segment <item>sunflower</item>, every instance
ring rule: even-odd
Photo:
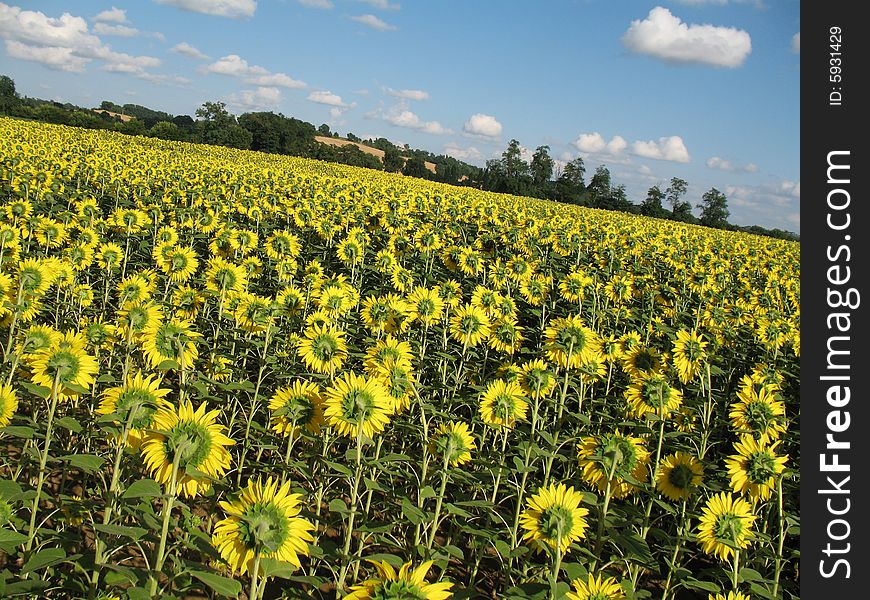
[[[731,493],[722,492],[709,498],[703,510],[697,530],[697,540],[705,553],[714,555],[725,561],[735,552],[735,548],[740,549],[747,548],[754,536],[752,529],[756,517],[752,512],[752,507],[748,502],[740,498],[734,498]]]
[[[780,442],[779,440],[770,444],[757,442],[751,435],[745,435],[733,445],[737,454],[729,456],[725,462],[730,478],[731,486],[734,491],[742,494],[746,493],[754,501],[768,499],[775,484],[775,480],[784,470],[788,456],[777,456],[776,449]]]
[[[546,397],[552,393],[556,386],[556,375],[546,362],[540,359],[535,359],[522,365],[519,382],[524,392],[533,399]]]
[[[346,373],[326,391],[324,402],[324,415],[329,424],[336,428],[339,434],[349,437],[365,436],[371,438],[384,429],[388,422],[393,404],[389,392],[376,378],[370,378],[352,373]]]
[[[175,247],[168,251],[158,263],[159,268],[175,283],[183,283],[189,280],[196,272],[199,266],[199,262],[194,251],[188,248]]]
[[[502,427],[513,428],[517,420],[525,420],[528,407],[527,399],[520,385],[516,381],[505,382],[501,378],[490,383],[482,394],[479,409],[480,416],[486,424],[495,427]]]
[[[224,426],[217,423],[220,410],[207,411],[205,401],[195,410],[188,400],[177,406],[162,407],[153,415],[153,429],[148,430],[142,441],[140,448],[146,468],[157,482],[171,487],[173,467],[176,463],[178,470],[176,478],[177,488],[181,494],[190,498],[211,488],[211,480],[220,478],[231,467],[231,456],[226,447],[236,443],[223,434]],[[198,479],[200,473],[192,474],[187,472],[188,467],[195,472],[200,472],[206,476]]]
[[[297,380],[290,386],[279,388],[272,397],[269,403],[269,408],[272,412],[270,425],[272,430],[285,437],[298,437],[302,428],[315,435],[319,432],[324,421],[322,403],[319,386],[315,383]]]
[[[305,294],[296,285],[291,285],[283,288],[277,295],[275,301],[282,313],[288,316],[292,316],[305,307],[306,303]]]
[[[348,355],[344,332],[328,325],[314,325],[304,330],[304,337],[297,343],[297,352],[307,367],[317,373],[330,374],[341,368]]]
[[[594,356],[600,353],[600,341],[598,335],[592,330],[586,327],[582,319],[578,314],[574,316],[554,319],[546,329],[544,335],[545,339],[544,350],[549,360],[564,368],[577,368]]]
[[[523,537],[536,551],[541,551],[548,547],[552,550],[558,549],[563,553],[567,552],[571,543],[579,539],[585,538],[585,531],[588,525],[585,518],[588,514],[588,509],[581,507],[584,494],[560,482],[541,489],[527,500],[527,506],[520,517],[520,525],[526,532]]]
[[[68,343],[73,340],[68,336],[64,336],[48,347],[35,354],[30,362],[32,373],[31,379],[36,385],[40,385],[52,390],[57,381],[57,391],[59,400],[78,396],[83,388],[87,389],[95,382],[95,376],[98,371],[98,364],[94,358],[85,352],[83,343]]]
[[[729,417],[733,428],[739,434],[749,434],[762,443],[780,438],[781,434],[786,431],[784,403],[779,399],[776,386],[756,384],[749,376],[744,376],[737,394],[738,402],[730,405]]]
[[[577,579],[571,582],[575,589],[566,593],[566,600],[624,600],[626,597],[625,592],[614,577],[609,577],[605,578],[603,574],[596,577],[596,575],[589,573],[586,580],[581,579]]]
[[[62,337],[62,334],[49,326],[41,325],[34,325],[23,331],[24,332],[20,342],[16,348],[17,353],[21,356],[23,362],[28,363],[34,359],[40,351],[45,350],[57,344]]]
[[[371,375],[376,375],[380,367],[391,364],[407,366],[408,370],[412,368],[412,361],[414,354],[412,347],[408,342],[399,340],[389,334],[378,341],[372,346],[367,349],[363,365],[365,371]]]
[[[458,309],[450,319],[450,332],[452,337],[457,341],[469,347],[475,347],[490,336],[490,321],[484,310],[471,304],[467,304]]]
[[[681,330],[676,333],[677,338],[674,344],[672,352],[674,366],[682,383],[687,384],[699,374],[702,363],[706,360],[707,356],[705,349],[708,343],[694,330],[690,332],[685,330]]]
[[[560,282],[558,287],[562,298],[569,302],[577,304],[581,302],[585,296],[585,289],[595,281],[584,273],[574,270],[565,276]]]
[[[117,289],[119,300],[119,305],[123,308],[133,305],[146,302],[150,299],[154,291],[149,280],[139,274],[131,274],[125,278],[118,284]]]
[[[729,591],[727,595],[718,593],[714,594],[712,593],[708,595],[708,600],[751,600],[751,596],[739,592]]]
[[[17,395],[12,385],[0,384],[0,428],[8,426],[18,407],[18,400]]]
[[[661,371],[664,367],[667,357],[663,355],[656,349],[637,344],[631,350],[624,350],[622,361],[622,367],[624,371],[630,378],[635,379],[639,378],[644,375]]]
[[[632,382],[625,392],[625,397],[629,404],[630,414],[639,419],[643,419],[646,414],[651,413],[656,415],[663,419],[667,418],[670,413],[679,409],[683,400],[682,392],[670,386],[665,377],[658,373],[651,373],[647,372]]]
[[[265,331],[272,325],[277,308],[273,300],[268,297],[262,297],[255,294],[247,293],[240,294],[240,300],[233,313],[237,324],[240,328],[252,333],[261,333]]]
[[[435,287],[440,297],[449,308],[454,308],[462,302],[462,290],[461,285],[456,281],[451,279],[446,281],[442,281],[439,285]]]
[[[173,293],[171,299],[175,315],[181,319],[190,320],[195,320],[205,300],[199,289],[185,285],[176,289]]]
[[[18,266],[18,285],[22,297],[37,297],[43,295],[51,286],[54,282],[55,276],[55,271],[51,263],[43,260],[33,259],[25,259]],[[14,301],[14,297],[10,298]]]
[[[445,303],[439,295],[437,289],[431,289],[421,286],[417,286],[407,297],[407,301],[411,308],[411,318],[419,321],[425,325],[431,325],[440,319],[444,309]]]
[[[703,465],[692,455],[678,451],[662,459],[656,478],[656,488],[664,495],[673,501],[686,500],[701,483],[703,478]]]
[[[173,408],[165,399],[170,390],[160,388],[161,381],[152,374],[144,378],[140,372],[127,378],[124,385],[110,388],[103,393],[103,398],[96,412],[103,415],[115,414],[119,417],[114,423],[128,425],[130,429],[128,433],[127,445],[135,450],[140,447],[148,429],[154,426],[154,415],[161,408]]]
[[[219,257],[211,258],[205,277],[205,289],[218,295],[230,292],[236,292],[244,290],[247,286],[248,280],[245,269],[241,266],[227,261]]]
[[[108,242],[101,245],[97,253],[97,261],[100,267],[106,271],[120,269],[124,256],[124,251],[120,246],[112,242]]]
[[[649,459],[649,453],[645,448],[641,439],[616,432],[594,436],[584,437],[578,445],[580,464],[583,480],[597,487],[599,491],[605,492],[609,482],[613,498],[623,498],[636,489],[635,485],[626,481],[626,477],[630,477],[637,482],[643,483],[648,478],[647,466]]]
[[[349,594],[343,600],[445,600],[453,597],[449,590],[455,585],[451,582],[428,583],[424,580],[434,562],[430,560],[422,563],[417,568],[412,570],[412,562],[405,563],[398,572],[386,561],[369,561],[378,572],[379,578],[366,581],[361,584],[351,586]]]
[[[450,467],[456,467],[471,461],[471,452],[476,450],[476,444],[467,424],[463,422],[451,421],[441,424],[431,437],[428,448],[433,455],[440,456]]]
[[[491,349],[512,355],[520,349],[524,340],[522,332],[523,328],[518,325],[514,320],[500,318],[493,321],[490,328],[489,345]]]
[[[301,566],[299,555],[308,556],[310,543],[315,541],[310,532],[316,528],[312,523],[301,517],[300,494],[291,493],[291,485],[289,481],[283,483],[270,477],[264,482],[259,478],[250,480],[235,501],[220,501],[219,505],[227,516],[215,524],[212,539],[212,544],[228,564],[233,573],[245,574],[253,570],[256,555],[288,563],[297,568]]]
[[[400,414],[409,408],[412,395],[414,391],[415,377],[409,364],[387,360],[377,366],[374,375],[384,386],[389,393],[392,400],[392,405],[391,409],[394,414]]]
[[[177,366],[170,366],[169,369],[178,369],[190,371],[194,368],[194,362],[199,355],[194,341],[202,335],[192,329],[192,325],[189,321],[181,320],[173,320],[165,322],[151,324],[142,332],[142,346],[145,357],[153,368],[168,368],[164,365],[164,361],[174,361]]]

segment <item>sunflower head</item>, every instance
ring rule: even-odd
[[[656,477],[656,488],[672,501],[684,500],[689,498],[694,490],[701,484],[703,477],[703,466],[693,455],[678,451],[674,454],[668,456],[663,459]]]
[[[584,537],[588,524],[585,518],[589,511],[581,505],[583,497],[582,493],[561,483],[539,489],[537,493],[527,500],[527,506],[520,518],[520,524],[525,531],[523,539],[531,544],[538,552],[548,548],[552,550],[559,549],[563,554],[567,551],[571,543]]]
[[[463,422],[451,421],[439,426],[430,441],[429,450],[434,455],[441,456],[447,465],[453,467],[459,466],[470,461],[472,457],[470,453],[476,449],[476,444],[467,424]]]
[[[351,587],[349,595],[345,596],[345,600],[446,600],[452,596],[450,590],[453,586],[453,582],[426,583],[426,577],[434,562],[430,560],[422,563],[415,569],[410,561],[402,565],[398,572],[386,561],[377,562],[369,561],[376,569],[378,577]]]

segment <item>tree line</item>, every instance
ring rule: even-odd
[[[659,184],[650,187],[640,205],[629,201],[624,184],[614,184],[607,166],[599,165],[587,183],[585,162],[580,156],[562,165],[551,157],[549,145],[538,146],[527,162],[520,141],[511,139],[501,157],[487,160],[484,167],[478,167],[444,154],[439,155],[423,150],[397,146],[385,138],[364,141],[349,131],[343,139],[384,151],[383,158],[365,152],[353,144],[333,145],[317,142],[316,136],[340,138],[326,123],[317,127],[303,120],[265,111],[231,114],[223,102],[206,101],[195,112],[196,119],[188,115],[174,115],[135,104],[119,104],[104,100],[96,111],[75,105],[19,96],[12,78],[0,74],[0,114],[58,124],[97,129],[108,129],[131,135],[143,135],[167,140],[196,142],[271,153],[298,156],[393,172],[455,185],[469,186],[484,190],[551,200],[563,203],[631,213],[725,229],[738,230],[785,239],[800,240],[793,232],[756,226],[742,227],[730,224],[727,197],[715,187],[708,190],[694,207],[700,210],[698,218],[692,213],[693,205],[686,198],[689,183],[675,176],[664,190]],[[426,166],[427,161],[435,166],[434,172]]]

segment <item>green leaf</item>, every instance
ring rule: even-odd
[[[66,552],[61,548],[48,548],[35,553],[25,564],[22,568],[21,575],[23,575],[58,563],[62,561],[66,558]]]
[[[93,527],[97,531],[109,535],[113,535],[123,537],[128,537],[134,540],[137,540],[147,533],[147,529],[142,528],[110,524],[98,524]]]
[[[151,600],[151,596],[150,592],[146,589],[141,587],[134,587],[126,590],[128,600]]]
[[[6,426],[0,430],[4,434],[13,437],[17,437],[27,439],[33,438],[35,431],[32,427],[26,426]]]
[[[47,387],[34,384],[26,382],[20,382],[21,387],[33,394],[39,397],[46,399],[50,397],[51,393],[51,389]]]
[[[414,525],[422,524],[426,519],[426,514],[415,506],[413,506],[407,498],[402,498],[402,514]]]
[[[230,597],[238,597],[242,590],[242,586],[240,582],[217,574],[201,571],[191,571],[191,574],[219,595]]]
[[[330,469],[348,477],[353,477],[353,471],[346,466],[336,462],[330,461],[323,461]]]
[[[621,533],[613,534],[611,539],[626,553],[627,557],[644,566],[651,568],[655,568],[656,562],[646,541],[634,532],[623,534]]]
[[[345,502],[341,498],[337,498],[330,501],[328,507],[330,512],[338,513],[343,515],[349,513],[349,510]]]
[[[739,577],[740,581],[744,582],[748,582],[759,581],[763,579],[762,575],[757,571],[750,568],[745,567],[740,569],[739,573]]]
[[[511,553],[511,547],[504,540],[499,539],[494,542],[495,548],[499,555],[504,558],[509,558]]]
[[[59,457],[59,460],[68,461],[71,466],[81,469],[86,472],[91,473],[99,470],[105,461],[104,459],[96,455],[84,454],[72,454]]]
[[[22,494],[22,488],[17,482],[10,480],[6,480],[0,479],[0,498],[3,498],[7,500],[13,500]]]
[[[56,422],[58,426],[69,430],[75,433],[81,432],[83,428],[79,422],[75,418],[67,416],[59,419]]]
[[[3,528],[4,529],[0,529],[0,550],[8,554],[15,554],[15,547],[27,541],[27,536],[11,530]]]
[[[290,563],[270,558],[261,558],[260,566],[263,571],[263,577],[278,577],[284,579],[288,579],[296,571],[296,567]]]
[[[162,490],[160,486],[155,480],[145,478],[137,481],[129,486],[122,496],[125,499],[139,498],[158,497],[162,495]]]

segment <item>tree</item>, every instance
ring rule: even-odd
[[[317,131],[319,135],[327,137],[331,136],[331,133],[329,125],[324,123],[319,126]]]
[[[402,171],[403,175],[427,179],[433,176],[432,172],[427,168],[424,161],[417,157],[413,157],[407,160]]]
[[[19,104],[20,100],[19,96],[16,90],[14,81],[9,77],[5,75],[0,75],[0,113],[9,113]]]
[[[673,216],[676,216],[678,212],[677,210],[678,206],[682,212],[686,209],[681,205],[686,203],[681,203],[682,196],[686,193],[688,184],[685,180],[677,177],[672,177],[670,185],[665,191],[665,198],[671,207]],[[691,209],[691,205],[689,204],[688,208]]]
[[[185,133],[179,126],[172,122],[161,121],[153,125],[148,132],[148,136],[159,138],[159,139],[181,141],[186,139],[187,137]]]
[[[586,189],[584,181],[585,167],[582,157],[577,157],[566,164],[556,181],[555,190],[555,199],[564,202],[574,204],[582,204]]]
[[[723,228],[727,226],[730,213],[727,207],[727,199],[724,194],[714,187],[713,187],[702,196],[702,202],[695,207],[701,208],[700,223],[708,227]]]
[[[665,194],[657,184],[648,189],[647,198],[641,203],[640,210],[640,214],[647,216],[661,218],[667,214],[662,204]]]
[[[238,125],[236,117],[228,112],[225,102],[210,102],[206,101],[196,112],[196,116],[200,118],[198,126],[201,141],[205,143],[243,149],[249,149],[253,140],[253,136],[250,131]]]
[[[530,168],[533,181],[536,185],[540,186],[549,181],[552,177],[555,163],[548,153],[550,149],[548,145],[542,145],[536,149],[532,157]]]
[[[227,111],[225,102],[212,102],[208,101],[203,103],[201,107],[197,109],[195,113],[197,117],[214,128],[218,128],[236,124],[236,118]]]
[[[606,207],[610,204],[611,194],[611,176],[608,168],[604,165],[600,165],[596,170],[587,188],[587,190],[591,206],[596,207]]]
[[[383,167],[386,172],[398,172],[402,170],[405,164],[404,160],[395,146],[392,145],[385,147],[383,159]]]

